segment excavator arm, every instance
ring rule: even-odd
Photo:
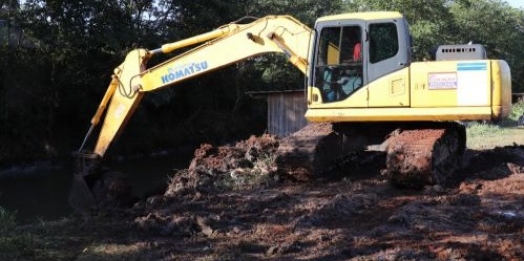
[[[133,113],[145,93],[176,84],[187,79],[193,78],[228,65],[265,53],[284,53],[292,64],[305,74],[307,73],[309,48],[312,40],[313,30],[292,17],[288,16],[268,16],[247,24],[241,24],[233,23],[222,26],[212,31],[173,43],[165,44],[160,48],[153,50],[137,49],[130,52],[126,57],[124,62],[114,70],[113,77],[96,113],[91,121],[91,126],[82,145],[79,150],[83,151],[85,143],[92,131],[99,123],[106,109],[105,119],[93,152],[102,158],[115,137],[120,133]],[[179,49],[201,43],[200,45],[192,49],[151,68],[147,68],[147,60],[155,55],[167,54]]]
[[[74,177],[70,198],[71,206],[79,210],[87,208],[99,201],[98,196],[93,192],[105,182],[103,176],[100,172],[100,162],[112,142],[124,128],[136,109],[145,93],[169,86],[173,86],[182,81],[202,75],[225,66],[245,60],[251,57],[267,53],[283,53],[288,57],[289,61],[305,74],[308,70],[308,62],[309,48],[312,42],[313,30],[292,17],[288,16],[268,16],[246,24],[231,23],[220,27],[212,31],[179,41],[163,45],[155,50],[137,49],[128,53],[123,63],[114,69],[111,81],[101,102],[95,114],[92,118],[90,127],[76,155],[77,159],[77,171]],[[147,62],[151,57],[163,54],[167,54],[191,46],[197,46],[148,69]],[[84,149],[89,138],[103,119],[103,123],[93,150],[89,151]]]

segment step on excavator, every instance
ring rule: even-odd
[[[362,12],[335,15],[319,18],[312,29],[290,16],[268,16],[245,23],[233,22],[206,33],[164,45],[157,49],[137,49],[128,53],[123,63],[114,70],[109,86],[92,120],[91,125],[77,154],[79,168],[75,175],[70,201],[73,206],[80,208],[94,204],[98,199],[91,193],[98,188],[97,181],[101,179],[100,163],[112,141],[120,133],[147,92],[176,85],[183,81],[252,57],[268,53],[281,53],[306,76],[307,81],[304,102],[308,104],[305,116],[309,123],[305,128],[281,140],[276,161],[278,169],[302,180],[311,180],[326,172],[336,160],[347,153],[364,150],[381,150],[387,152],[385,174],[393,184],[415,187],[443,183],[460,163],[466,144],[466,133],[462,121],[496,121],[508,116],[511,106],[511,78],[509,65],[503,60],[487,59],[485,49],[479,44],[439,46],[432,60],[413,62],[411,38],[407,20],[399,12]],[[152,67],[146,65],[151,57],[169,53],[183,48],[188,50]],[[85,144],[104,117],[94,149],[86,151]],[[118,175],[108,175],[118,180]]]

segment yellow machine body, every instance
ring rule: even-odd
[[[511,77],[509,67],[505,61],[499,60],[473,60],[471,61],[437,61],[417,62],[413,63],[408,67],[382,77],[364,86],[345,99],[337,102],[329,103],[324,102],[318,88],[308,87],[308,109],[305,117],[311,122],[351,122],[374,121],[457,121],[480,120],[498,120],[508,116],[511,108]]]

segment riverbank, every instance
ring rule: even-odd
[[[379,172],[384,159],[382,154],[363,154],[354,160],[363,164],[348,164],[340,175],[310,183],[297,183],[278,176],[248,176],[268,174],[258,170],[240,178],[227,172],[210,172],[205,170],[216,165],[210,164],[196,172],[184,170],[173,170],[168,189],[164,193],[141,200],[131,208],[101,210],[82,215],[72,215],[52,221],[41,220],[24,225],[17,224],[15,215],[4,211],[1,215],[0,260],[274,260],[291,260],[300,258],[311,260],[503,260],[520,260],[524,259],[524,186],[524,147],[519,145],[485,149],[467,149],[464,166],[443,186],[429,186],[421,190],[394,189]],[[219,148],[226,160],[235,160],[227,157],[228,148]]]

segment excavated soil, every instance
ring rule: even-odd
[[[272,136],[264,134],[230,146],[214,147],[205,143],[198,149],[189,167],[174,174],[164,195],[150,197],[137,203],[132,210],[135,228],[151,235],[167,260],[524,260],[524,146],[505,147],[487,151],[466,151],[463,167],[455,172],[445,185],[426,187],[421,190],[405,190],[392,187],[380,173],[385,165],[385,154],[378,152],[366,152],[350,154],[333,174],[315,181],[299,182],[290,179],[274,167],[273,162],[279,140]]]

